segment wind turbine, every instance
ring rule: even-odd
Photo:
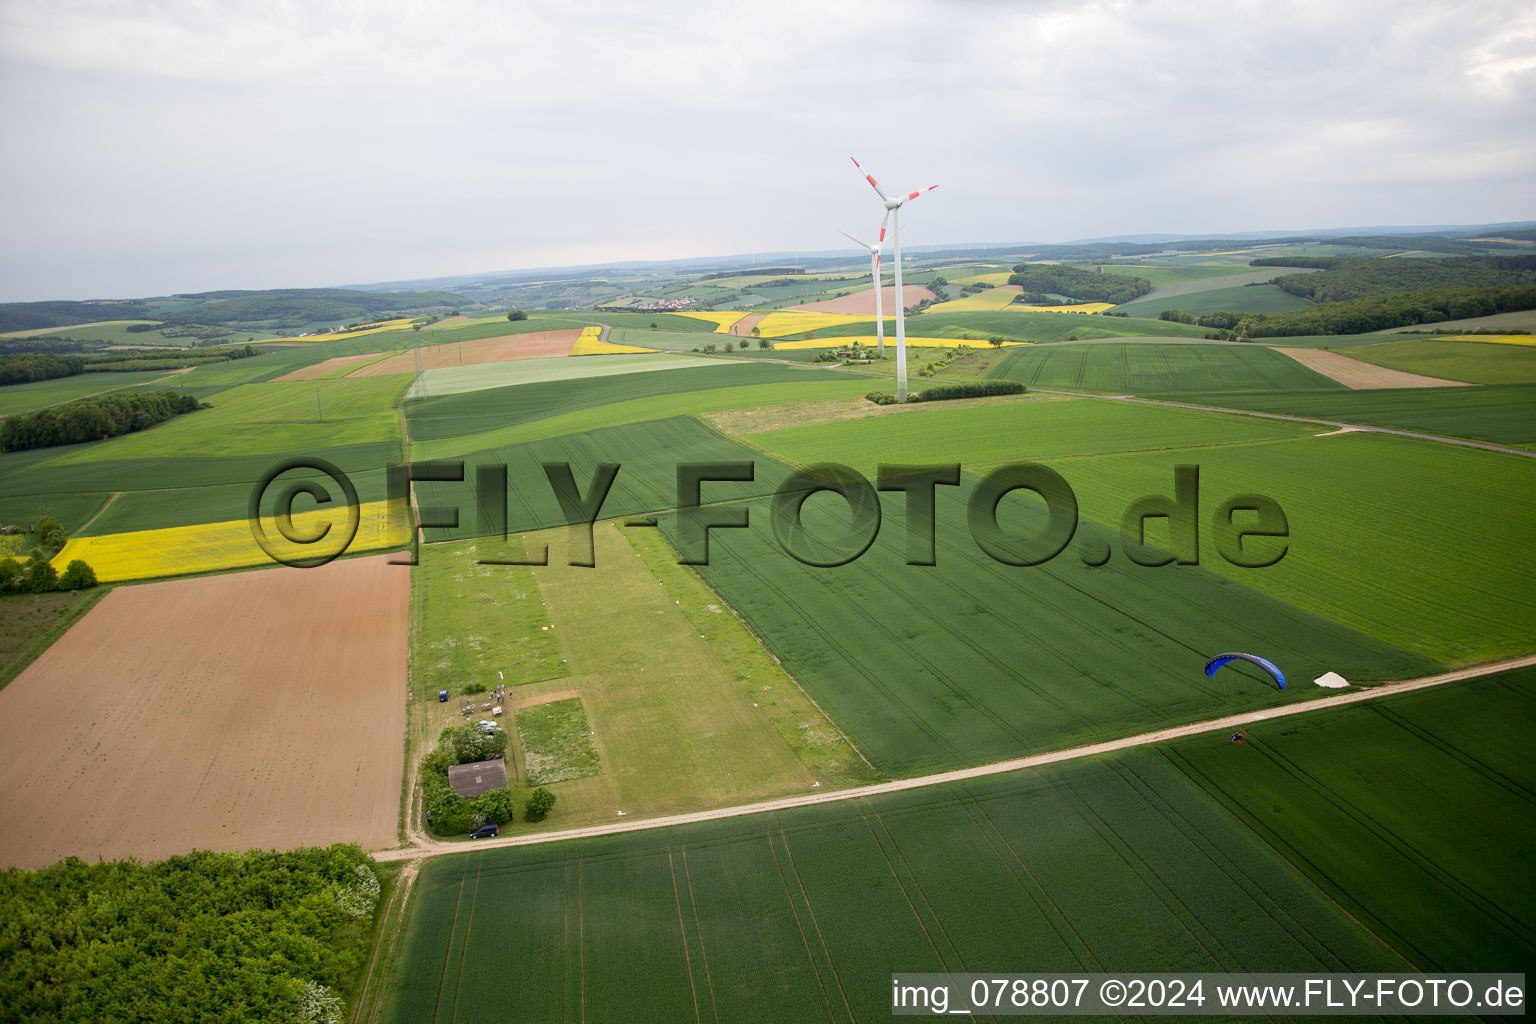
[[[877,329],[878,357],[883,359],[885,352],[885,340],[882,305],[882,293],[880,269],[881,254],[889,212],[881,224],[879,240],[876,244],[871,244],[860,239],[845,231],[840,231],[844,236],[870,251],[872,276],[875,292],[875,317]]]
[[[894,272],[897,308],[896,320],[897,342],[897,402],[905,403],[907,395],[907,372],[904,315],[904,294],[902,280],[902,265],[899,234],[899,210],[904,204],[917,198],[925,192],[935,189],[937,185],[896,197],[887,196],[880,188],[873,176],[864,171],[855,158],[851,158],[856,166],[880,197],[892,222]]]

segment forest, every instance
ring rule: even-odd
[[[128,861],[87,863],[75,857],[36,872],[14,869],[0,873],[0,1017],[9,1020],[69,1020],[97,1022],[317,1021],[338,1018],[367,957],[381,884],[363,851],[353,844],[281,853],[254,851],[244,854],[199,852],[149,864]]]
[[[1285,292],[1318,302],[1343,302],[1377,295],[1433,289],[1464,289],[1536,284],[1536,256],[1484,256],[1471,257],[1396,259],[1339,257],[1293,257],[1257,259],[1250,262],[1256,267],[1281,266],[1312,268],[1317,272],[1282,276],[1274,283]]]
[[[1058,294],[1082,301],[1108,302],[1118,304],[1129,302],[1149,292],[1152,286],[1148,280],[1138,277],[1095,273],[1064,265],[1021,264],[1013,267],[1007,283],[1021,286],[1026,293]]]

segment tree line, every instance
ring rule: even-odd
[[[248,344],[197,351],[162,350],[150,351],[125,351],[84,355],[30,352],[0,355],[0,386],[61,378],[91,372],[128,372],[148,370],[176,369],[216,362],[252,357],[259,353]]]
[[[1199,317],[1176,309],[1162,311],[1159,319],[1213,328],[1246,338],[1324,335],[1348,335],[1451,320],[1458,320],[1536,308],[1536,285],[1496,288],[1439,289],[1371,296],[1355,300],[1324,303],[1296,310],[1272,313],[1218,312]]]
[[[142,430],[182,414],[206,407],[194,397],[168,390],[150,392],[122,391],[81,399],[56,406],[5,418],[0,424],[0,453],[93,441]]]
[[[195,853],[146,864],[131,860],[89,863],[73,857],[44,869],[0,872],[0,1012],[5,1020],[56,1020],[189,1022],[251,1020],[297,1022],[341,1019],[344,993],[353,991],[367,959],[381,886],[366,854],[356,844],[285,852]]]
[[[1131,301],[1149,292],[1153,286],[1147,279],[1131,276],[1112,275],[1090,272],[1064,265],[1022,264],[1013,267],[1007,283],[1021,286],[1026,292],[1059,294],[1081,301],[1095,301],[1119,304]]]
[[[0,356],[0,386],[27,383],[76,375],[84,371],[84,360],[77,356],[28,353],[24,354]]]

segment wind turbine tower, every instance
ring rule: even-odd
[[[883,359],[885,354],[885,340],[882,301],[882,291],[880,270],[881,252],[885,235],[887,218],[882,220],[879,239],[875,245],[865,242],[845,231],[839,232],[862,247],[867,248],[871,256],[871,268],[875,301],[875,318],[877,330],[878,357]]]
[[[900,220],[899,211],[903,205],[938,187],[937,185],[896,197],[887,196],[880,188],[873,176],[864,171],[855,158],[851,158],[857,168],[865,177],[882,201],[892,224],[894,271],[897,310],[896,317],[897,345],[897,402],[904,403],[907,398],[907,372],[904,315],[904,295],[902,279],[902,263],[899,230]]]

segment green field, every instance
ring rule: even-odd
[[[1208,531],[1203,533],[1202,565],[1247,586],[1390,643],[1450,664],[1474,663],[1527,653],[1536,630],[1536,589],[1530,585],[1529,554],[1536,546],[1536,519],[1528,511],[1536,501],[1536,459],[1370,433],[1351,433],[1248,446],[1206,448],[1196,453],[1147,453],[1068,460],[1053,464],[1071,483],[1087,513],[1124,508],[1141,494],[1172,493],[1173,465],[1181,461],[1200,464],[1203,514],[1228,495],[1258,492],[1277,500],[1287,515],[1292,541],[1284,560],[1266,569],[1242,569],[1216,556]]]
[[[1033,395],[1024,400],[990,401],[957,409],[944,402],[910,407],[898,413],[780,429],[751,435],[751,443],[800,466],[823,462],[846,462],[872,478],[877,463],[990,465],[1001,462],[1063,458],[1082,454],[1189,448],[1291,438],[1317,429],[1289,422],[1091,399]]]
[[[667,396],[686,396],[687,392],[783,383],[844,383],[848,377],[831,372],[770,364],[687,359],[683,357],[615,356],[550,361],[581,364],[604,363],[610,360],[660,360],[664,363],[644,372],[619,372],[564,379],[537,379],[524,383],[415,398],[406,403],[409,434],[414,442],[440,440],[455,436],[479,434],[583,410],[641,399]],[[677,413],[689,410],[688,398],[681,397],[676,401]],[[676,366],[664,365],[678,359]]]
[[[1155,319],[1035,311],[1014,311],[925,313],[905,319],[907,336],[984,340],[995,335],[1006,340],[1042,343],[1081,339],[1127,337],[1203,337],[1207,329]],[[817,339],[874,335],[874,320],[829,327],[812,332]],[[894,341],[894,319],[887,323],[887,342]],[[801,340],[805,335],[792,335],[775,341]]]
[[[160,380],[167,388],[177,378],[163,370],[115,373],[87,373],[24,384],[16,384],[0,387],[0,416],[14,415],[96,394],[133,387]]]
[[[1344,390],[1344,386],[1304,366],[1289,357],[1259,345],[1181,345],[1171,344],[1102,344],[1021,348],[1008,353],[988,377],[1016,380],[1028,386],[1124,394],[1311,389]]]
[[[692,417],[680,416],[544,438],[465,454],[466,482],[437,483],[422,481],[414,484],[414,493],[421,504],[460,509],[459,525],[452,529],[430,529],[423,532],[429,540],[465,539],[482,535],[473,489],[475,466],[498,463],[505,465],[509,483],[507,507],[511,530],[525,531],[561,525],[567,521],[545,475],[544,463],[569,463],[577,485],[585,495],[597,466],[607,463],[621,466],[601,510],[602,519],[670,509],[677,505],[677,468],[679,464],[756,461],[757,470],[754,482],[728,485],[728,496],[770,494],[788,472],[787,467],[719,434]]]
[[[62,457],[55,464],[63,465],[104,460],[260,456],[275,457],[286,452],[303,452],[338,446],[400,440],[396,408],[410,378],[383,377],[331,381],[247,384],[229,389],[208,400],[210,408],[183,416],[145,431],[120,436]]]
[[[524,759],[526,784],[530,786],[540,786],[599,774],[602,770],[601,760],[591,740],[591,730],[580,698],[567,698],[526,707],[516,712],[516,728]]]
[[[717,412],[732,409],[839,398],[856,399],[873,390],[891,390],[891,385],[861,377],[822,375],[810,379],[803,375],[775,384],[751,384],[664,394],[611,402],[514,425],[490,429],[477,433],[451,436],[435,441],[412,441],[411,454],[414,459],[448,458],[467,452],[510,446],[533,440],[684,415]]]
[[[1276,393],[1192,392],[1162,396],[1181,402],[1309,417],[1480,440],[1507,445],[1536,445],[1536,385],[1494,385],[1470,388],[1445,387],[1422,389],[1347,390],[1343,389]]]
[[[556,357],[510,360],[476,365],[446,367],[424,371],[411,389],[409,397],[413,399],[461,394],[527,384],[608,377],[630,377],[649,372],[717,366],[719,361],[679,355],[619,354],[602,357],[580,358]]]
[[[458,694],[465,682],[504,683],[523,743],[508,749],[509,766],[531,785],[548,784],[559,800],[544,829],[615,820],[617,811],[646,815],[725,805],[807,790],[818,780],[829,786],[868,781],[872,774],[839,732],[690,570],[677,564],[657,532],[605,523],[593,530],[594,567],[568,565],[569,538],[565,529],[423,548],[423,571],[413,579],[413,735],[420,744],[461,719],[456,705],[436,702],[438,688]],[[549,566],[477,565],[479,559],[529,558],[547,550]],[[560,715],[574,697],[587,724],[574,737]],[[543,778],[536,777],[560,762],[577,769]],[[591,756],[581,753],[574,740],[590,736]],[[524,722],[555,715],[528,734]]]
[[[1273,285],[1257,285],[1211,288],[1176,294],[1157,292],[1152,297],[1121,305],[1116,309],[1132,316],[1155,317],[1164,310],[1173,309],[1200,316],[1222,311],[1241,312],[1275,312],[1296,309],[1311,305],[1308,300],[1288,293]]]
[[[1225,734],[1204,734],[1161,745],[921,791],[635,834],[437,859],[424,866],[384,991],[384,1021],[501,1021],[513,1001],[525,1020],[874,1019],[889,1013],[892,970],[967,972],[1024,964],[1038,971],[1397,971],[1520,970],[1536,951],[1531,922],[1536,905],[1522,865],[1536,835],[1532,805],[1536,768],[1527,741],[1536,676],[1530,670],[1251,728],[1247,746],[1229,746]]]
[[[1119,548],[1118,533],[1084,520],[1069,550],[1044,565],[1024,569],[996,562],[979,548],[965,526],[965,504],[975,479],[967,475],[960,486],[938,489],[936,566],[907,565],[902,496],[884,494],[884,527],[876,543],[855,562],[829,570],[800,564],[776,542],[766,499],[750,503],[751,529],[713,530],[703,578],[721,594],[876,767],[890,775],[907,775],[989,761],[1255,707],[1308,699],[1307,687],[1278,691],[1247,678],[1207,679],[1200,670],[1206,658],[1220,650],[1261,650],[1298,678],[1312,679],[1331,668],[1352,679],[1402,678],[1434,670],[1437,663],[1323,619],[1197,565],[1146,570],[1119,556],[1098,567],[1086,566],[1110,545]],[[1009,535],[1034,537],[1044,529],[1038,504],[1015,497],[1000,507],[1000,519]],[[837,537],[847,520],[827,508],[838,499],[818,498],[805,504],[805,521],[814,534]],[[676,526],[662,518],[675,543]]]
[[[1393,342],[1351,348],[1348,356],[1380,365],[1429,376],[1480,384],[1505,384],[1536,383],[1536,346],[1455,341],[1418,340]]]

